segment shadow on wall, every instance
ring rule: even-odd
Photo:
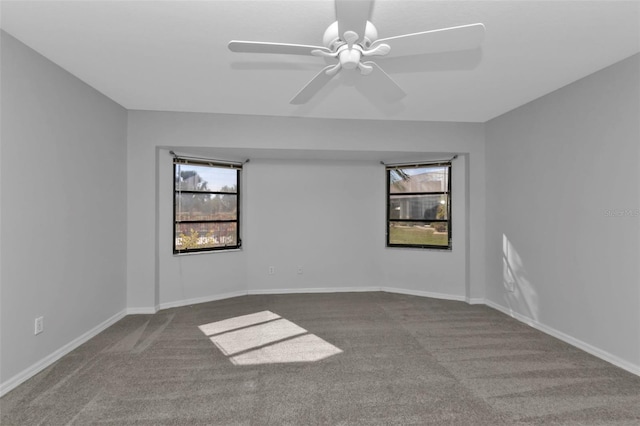
[[[527,316],[537,322],[539,314],[538,296],[534,288],[526,276],[526,271],[521,257],[515,248],[505,234],[503,234],[503,284],[505,289],[505,293],[504,297],[511,314],[514,312]]]

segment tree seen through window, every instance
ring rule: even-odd
[[[236,248],[240,247],[239,228],[239,195],[238,186],[241,167],[181,160],[175,160],[174,168],[174,253],[178,253]]]

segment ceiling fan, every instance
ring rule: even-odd
[[[327,28],[323,37],[323,46],[251,41],[229,41],[228,48],[234,52],[281,54],[309,55],[338,61],[323,69],[291,99],[290,104],[302,104],[307,102],[342,69],[358,69],[361,74],[374,79],[376,88],[385,99],[392,101],[401,99],[407,94],[374,62],[366,59],[372,57],[391,57],[474,49],[480,47],[484,36],[485,25],[479,23],[432,30],[378,39],[376,27],[368,20],[373,0],[336,0],[336,21]]]

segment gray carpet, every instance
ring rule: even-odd
[[[507,424],[640,425],[640,378],[531,328],[485,306],[471,306],[464,303],[377,292],[359,293],[248,296],[162,311],[154,315],[132,315],[125,318],[0,399],[1,425],[71,424],[228,425],[399,425],[422,424],[493,425]]]

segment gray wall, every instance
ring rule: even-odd
[[[2,113],[0,187],[2,212],[1,233],[1,357],[0,382],[4,382],[126,309],[126,110],[5,33],[1,32],[1,108]],[[34,336],[34,318],[44,316],[44,333]]]
[[[150,191],[129,191],[128,207],[128,306],[140,312],[190,301],[199,301],[241,292],[296,291],[324,288],[341,290],[383,287],[402,289],[419,293],[478,299],[484,296],[483,227],[468,228],[469,221],[484,223],[484,128],[482,124],[327,120],[269,117],[129,111],[128,145],[129,188],[156,188]],[[244,246],[242,252],[218,253],[176,257],[171,254],[171,160],[168,147],[184,152],[207,149],[210,155],[252,157],[245,168],[243,222]],[[398,249],[385,249],[384,244],[385,179],[384,168],[372,157],[415,159],[415,153],[452,152],[463,153],[454,165],[454,250],[450,252]],[[287,185],[294,197],[273,189],[279,185]],[[277,267],[275,276],[266,274],[269,265]],[[298,265],[305,267],[302,277],[295,272]],[[295,149],[298,158],[285,158]],[[284,203],[288,219],[281,216]]]
[[[434,294],[487,302],[539,325],[545,326],[637,370],[640,365],[640,224],[633,212],[640,208],[639,60],[637,55],[485,124],[333,120],[127,111],[2,32],[2,119],[0,161],[1,358],[0,383],[11,379],[109,319],[130,312],[241,293],[282,290],[391,288],[421,294]],[[175,257],[171,253],[171,159],[168,148],[215,153],[253,159],[245,168],[243,218],[245,244],[243,251]],[[408,161],[441,152],[461,152],[454,166],[454,251],[446,252],[384,248],[384,169],[373,157]],[[45,333],[33,336],[34,317],[45,316]],[[295,198],[273,188],[286,180]],[[276,276],[265,273],[268,265],[276,266]],[[295,273],[298,265],[305,267],[302,276]],[[278,215],[285,208],[289,218]]]
[[[486,300],[537,324],[556,330],[633,370],[640,371],[640,202],[640,102],[639,55],[623,61],[488,122],[486,126],[487,265]]]

